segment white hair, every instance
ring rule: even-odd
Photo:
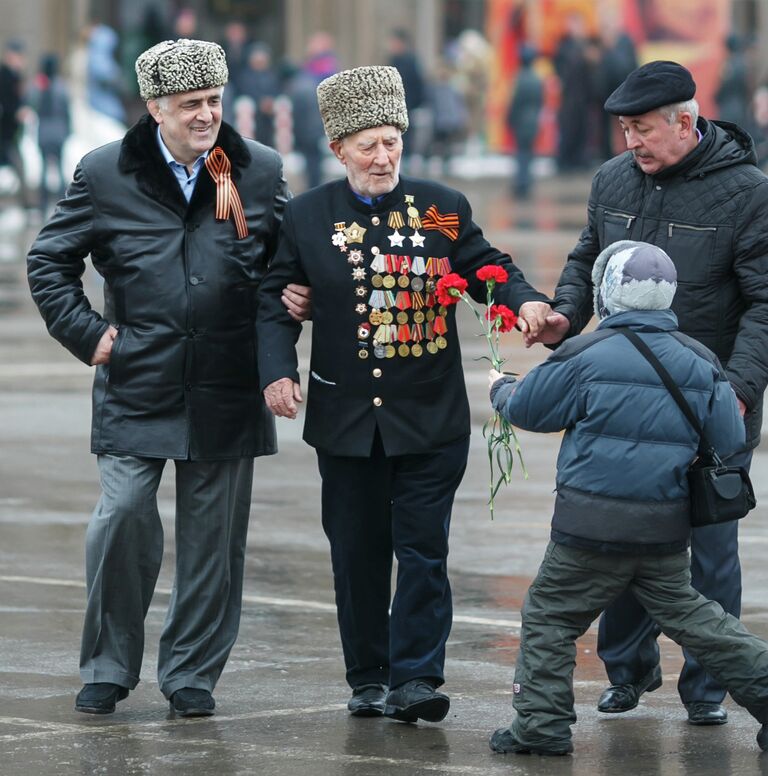
[[[658,110],[670,126],[677,120],[680,113],[685,112],[690,113],[692,118],[692,124],[695,128],[699,115],[699,105],[694,97],[689,100],[659,107]]]

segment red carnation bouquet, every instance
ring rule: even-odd
[[[449,306],[463,300],[469,305],[482,328],[489,346],[490,356],[484,356],[496,370],[500,372],[505,360],[499,355],[499,337],[501,333],[511,331],[517,323],[517,316],[508,306],[493,304],[493,294],[496,284],[502,284],[508,280],[508,273],[502,267],[495,265],[485,265],[476,271],[477,278],[486,283],[487,294],[485,314],[480,313],[473,301],[466,293],[467,281],[455,273],[449,273],[438,280],[436,290],[437,298],[441,305]],[[501,485],[510,483],[515,453],[519,459],[523,475],[527,478],[522,452],[513,426],[496,411],[484,425],[483,434],[487,440],[490,469],[490,492],[489,505],[492,520],[494,515],[494,499]]]

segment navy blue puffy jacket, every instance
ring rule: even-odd
[[[516,426],[530,431],[551,432],[566,430],[557,463],[557,494],[552,527],[554,540],[581,546],[633,552],[677,552],[685,547],[690,533],[686,471],[697,453],[698,437],[652,367],[626,338],[611,330],[624,325],[636,331],[644,339],[680,387],[709,438],[722,457],[729,455],[744,447],[745,427],[738,411],[737,400],[715,356],[702,345],[677,331],[677,319],[671,310],[622,312],[604,319],[596,331],[567,341],[547,360],[518,382],[499,382],[494,386],[493,405]]]

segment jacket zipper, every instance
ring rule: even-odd
[[[696,231],[709,231],[716,232],[718,228],[714,227],[700,227],[682,224],[678,224],[670,223],[668,226],[668,236],[670,239],[673,235],[673,228],[686,229]]]
[[[626,229],[630,229],[633,221],[638,217],[636,216],[620,212],[606,210],[605,213],[606,216],[616,216],[628,219],[626,220]]]

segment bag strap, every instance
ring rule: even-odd
[[[719,462],[719,457],[710,443],[701,425],[679,387],[675,382],[652,350],[637,333],[630,329],[619,326],[616,330],[628,339],[655,370],[691,425],[699,436],[704,449]]]

